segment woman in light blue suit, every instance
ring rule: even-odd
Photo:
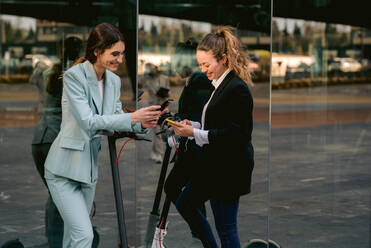
[[[104,129],[144,133],[146,128],[154,128],[160,115],[159,106],[152,106],[140,109],[130,114],[123,112],[120,97],[120,88],[121,82],[119,77],[113,73],[122,62],[125,46],[123,37],[119,30],[107,23],[103,23],[96,26],[89,35],[86,46],[85,58],[79,60],[78,64],[66,71],[63,76],[62,117],[61,129],[50,149],[45,164],[45,177],[52,197],[64,221],[64,227],[63,248],[90,248],[93,240],[93,231],[89,216],[94,197],[98,174],[97,156],[101,146],[101,135],[97,135],[97,130]]]

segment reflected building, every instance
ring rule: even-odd
[[[32,54],[57,55],[59,39],[74,35],[86,41],[89,28],[99,22],[107,21],[120,27],[127,41],[128,63],[133,85],[129,84],[125,74],[122,81],[123,102],[134,104],[131,91],[141,87],[140,75],[144,73],[146,63],[153,62],[170,80],[170,97],[174,99],[169,108],[173,113],[177,112],[179,96],[186,82],[180,72],[186,66],[197,72],[198,66],[192,51],[185,57],[177,54],[177,46],[191,38],[198,42],[204,34],[223,24],[236,26],[241,40],[257,65],[255,85],[252,89],[254,100],[254,142],[256,161],[252,193],[241,201],[239,227],[242,247],[247,247],[251,239],[274,240],[283,247],[303,246],[320,248],[335,247],[357,248],[370,246],[370,200],[371,96],[371,22],[367,0],[276,0],[227,1],[217,0],[152,0],[126,1],[122,0],[66,1],[36,1],[0,0],[0,15],[26,16],[35,18],[35,31],[20,28],[10,33],[5,19],[1,18],[0,75],[0,186],[0,246],[8,240],[18,238],[29,246],[38,246],[46,241],[40,226],[44,226],[43,211],[47,194],[33,165],[30,147],[33,130],[39,119],[35,111],[38,97],[37,90],[26,82],[32,67]],[[129,242],[137,247],[144,246],[148,218],[154,198],[160,166],[150,161],[151,142],[137,145],[130,143],[125,147],[120,165]],[[100,161],[100,183],[97,188],[97,207],[93,223],[101,233],[101,247],[116,247],[118,237],[110,170],[108,149],[103,143]],[[191,247],[192,237],[185,223],[172,206],[169,219],[168,245]],[[148,104],[148,96],[145,92],[137,106]],[[142,28],[142,23],[149,15],[152,19]]]
[[[371,25],[367,8],[362,1],[308,1],[284,0],[274,5],[272,36],[272,64],[271,113],[270,188],[270,237],[283,246],[294,246],[298,243],[304,243],[309,247],[331,247],[335,246],[354,247],[368,247],[370,243],[370,188],[371,176],[369,168],[371,158],[367,151],[370,146],[368,131],[371,126],[371,100],[369,92],[371,85],[371,78],[369,62],[371,58],[369,37]],[[356,15],[349,16],[350,11]]]

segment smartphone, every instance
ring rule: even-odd
[[[171,101],[174,101],[172,99],[168,99],[162,103],[161,106],[160,111],[162,111],[169,105]]]
[[[178,126],[177,122],[171,120],[167,118],[168,119],[164,119],[170,124],[173,125]]]

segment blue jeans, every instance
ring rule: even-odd
[[[211,248],[217,248],[218,246],[209,224],[205,216],[200,211],[198,208],[203,203],[210,199],[207,193],[203,192],[201,188],[191,182],[189,182],[182,192],[176,202],[176,206],[179,212],[188,224],[198,235],[203,244],[204,247]],[[238,199],[227,201],[223,201],[212,199],[210,201],[211,206],[214,216],[216,228],[221,242],[222,248],[240,248],[240,243],[237,228],[237,215],[239,203],[239,197]]]
[[[216,228],[220,239],[222,248],[239,248],[240,244],[237,227],[237,215],[239,204],[239,199],[231,201],[226,201],[212,200],[211,198],[210,202],[211,206],[214,216]]]

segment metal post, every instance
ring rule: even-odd
[[[167,170],[171,152],[171,148],[168,143],[167,141],[166,144],[166,150],[163,159],[162,166],[158,183],[154,202],[152,210],[149,216],[147,227],[145,242],[145,247],[148,248],[152,247],[153,239],[155,233],[156,227],[161,221],[159,217],[160,215],[159,211],[159,207],[165,180]],[[170,200],[168,204],[170,208]],[[166,205],[166,199],[165,201],[164,205],[165,203]]]

